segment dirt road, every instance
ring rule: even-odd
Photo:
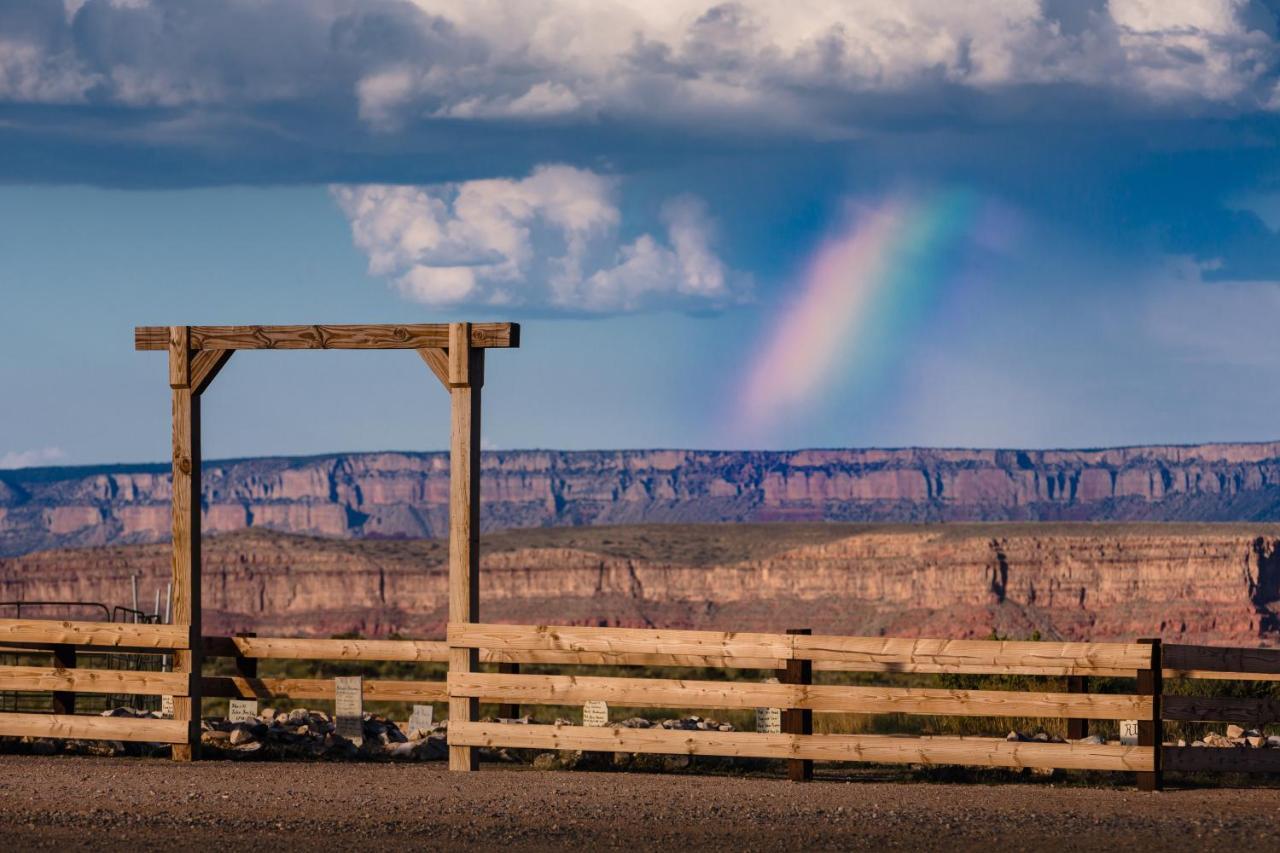
[[[1274,849],[1280,845],[1280,790],[1177,790],[1145,795],[1131,790],[1026,784],[1004,785],[821,781],[806,785],[771,779],[684,775],[560,772],[489,768],[468,776],[450,774],[440,764],[206,763],[179,766],[163,760],[0,756],[0,846],[9,849],[180,849],[271,850],[505,847],[511,849],[830,849],[1139,850]]]

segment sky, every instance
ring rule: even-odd
[[[1280,439],[1280,44],[1278,0],[900,0],[526,0],[0,0],[0,468],[166,460],[170,443],[165,359],[132,350],[133,325],[520,321],[522,348],[489,354],[483,430],[485,448],[1087,447]],[[239,352],[204,397],[207,458],[448,447],[447,397],[412,352]]]

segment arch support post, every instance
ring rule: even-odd
[[[201,540],[200,485],[201,463],[200,436],[200,394],[191,386],[191,352],[188,326],[170,327],[169,377],[172,399],[172,556],[173,624],[187,628],[188,649],[174,651],[174,671],[188,674],[188,695],[173,697],[174,719],[187,723],[187,742],[172,746],[172,756],[177,762],[199,759],[202,649],[201,634]]]
[[[199,759],[201,728],[201,672],[203,660],[201,605],[201,481],[200,396],[231,356],[232,350],[192,350],[190,326],[169,327],[169,379],[172,401],[172,623],[187,628],[188,648],[174,652],[174,671],[188,674],[187,695],[173,697],[174,719],[187,723],[186,743],[172,746],[172,758],[180,762]]]
[[[479,575],[481,400],[484,366],[484,349],[472,347],[470,323],[450,323],[447,376],[451,402],[449,545],[449,624],[478,622],[479,617]],[[477,721],[479,699],[451,696],[449,700],[449,723]],[[478,668],[478,649],[450,648],[449,653],[449,673],[472,673]],[[472,747],[451,745],[449,749],[449,765],[451,771],[472,771],[478,769],[478,755]]]

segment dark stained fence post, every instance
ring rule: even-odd
[[[813,733],[812,720],[812,710],[787,708],[782,711],[781,727],[784,734],[810,735]],[[792,659],[787,661],[786,669],[780,672],[780,681],[787,684],[812,685],[812,662],[808,660],[798,660]],[[811,781],[813,773],[813,761],[809,759],[788,759],[788,776],[791,781]],[[812,629],[787,629],[787,635],[811,635]]]
[[[247,679],[257,679],[259,676],[259,659],[252,657],[246,657],[242,655],[237,647],[236,655],[234,663],[237,676]],[[257,632],[237,632],[236,637],[252,638],[257,636]]]
[[[53,653],[55,668],[59,670],[70,670],[75,668],[77,664],[77,655],[75,645],[59,644],[53,647]],[[75,714],[75,693],[71,691],[54,691],[52,695],[53,713],[58,714]]]
[[[1079,740],[1088,736],[1088,719],[1072,718],[1067,720],[1067,739],[1072,740]],[[1067,693],[1078,694],[1088,693],[1088,676],[1067,676]]]
[[[1139,746],[1153,748],[1154,762],[1153,771],[1136,773],[1137,789],[1144,791],[1157,791],[1163,788],[1162,761],[1162,748],[1163,734],[1161,701],[1163,688],[1162,675],[1162,652],[1161,639],[1139,639],[1139,643],[1151,645],[1151,660],[1148,669],[1137,671],[1137,693],[1152,697],[1152,719],[1138,721],[1138,734]]]
[[[520,716],[520,706],[517,704],[504,704],[499,707],[498,717],[504,719],[518,719]],[[519,663],[513,662],[500,662],[498,665],[498,673],[503,674],[517,675],[521,672]]]

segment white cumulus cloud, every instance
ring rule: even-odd
[[[619,179],[570,166],[547,163],[521,179],[498,178],[428,186],[344,185],[331,188],[335,199],[350,221],[355,245],[369,256],[369,273],[390,278],[404,296],[426,304],[518,305],[581,312],[633,311],[656,306],[722,306],[740,297],[746,282],[727,267],[714,249],[715,227],[704,202],[694,196],[679,196],[665,201],[658,217],[663,233],[622,238],[622,214],[617,201]]]

